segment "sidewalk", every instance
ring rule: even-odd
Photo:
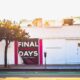
[[[58,71],[56,70],[60,71],[58,70],[69,71],[67,70],[71,71],[76,70],[76,71],[80,71],[80,65],[45,65],[47,66],[43,65],[9,65],[9,66],[5,68],[4,66],[0,66],[0,71],[4,71],[2,70],[6,71],[4,70],[19,70],[17,71],[21,70],[25,71],[26,70],[30,71],[28,70],[36,71],[34,70],[42,71],[46,70],[49,71],[47,70],[52,71]]]

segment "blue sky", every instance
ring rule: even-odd
[[[35,18],[37,17],[41,17],[45,19],[58,19],[71,16],[79,16],[80,14],[80,9],[79,11],[80,6],[79,1],[80,3],[80,0],[0,0],[0,19],[4,19],[5,18],[7,19],[19,21],[21,19],[30,19],[30,20]]]

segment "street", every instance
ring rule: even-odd
[[[76,72],[78,71],[0,71],[0,77],[80,77],[80,71]]]

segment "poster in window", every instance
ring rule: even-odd
[[[22,59],[24,64],[39,64],[39,53],[38,48],[39,44],[38,43],[38,39],[34,39],[36,38],[32,39],[29,39],[24,42],[18,42],[18,53]]]

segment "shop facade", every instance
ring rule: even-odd
[[[29,32],[30,36],[31,36],[30,39],[29,39],[25,42],[17,42],[15,41],[10,43],[10,45],[8,47],[8,56],[7,54],[8,60],[8,64],[10,65],[14,64],[13,65],[23,64],[30,65],[44,65],[45,63],[45,58],[44,54],[45,52],[47,53],[46,56],[46,63],[47,65],[58,64],[80,64],[80,26],[69,26],[67,27],[63,26],[65,27],[53,28],[26,28],[26,31]],[[4,63],[4,48],[5,44],[4,40],[0,42],[0,65],[3,65]]]

